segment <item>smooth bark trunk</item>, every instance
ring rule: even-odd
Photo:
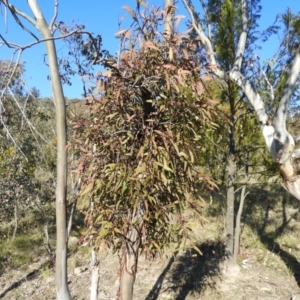
[[[172,8],[174,5],[174,0],[164,0],[164,9],[170,9],[169,13],[166,16],[166,18],[164,24],[164,32],[166,37],[170,38],[174,32],[174,14],[175,12],[173,8]]]
[[[228,174],[227,197],[226,220],[226,239],[225,243],[226,253],[226,263],[228,267],[235,263],[233,261],[234,239],[234,199],[235,195],[234,192],[234,187],[235,167],[236,169],[233,155],[230,155],[228,161]]]
[[[66,119],[66,109],[60,74],[58,65],[57,54],[54,40],[51,39],[53,36],[37,3],[36,0],[28,0],[28,3],[36,19],[36,26],[42,35],[44,39],[48,39],[45,43],[46,45],[47,55],[51,79],[52,89],[56,112],[56,123],[57,145],[57,172],[56,195],[56,227],[57,231],[56,254],[56,292],[58,300],[67,300],[71,299],[68,287],[67,278],[67,233],[66,210],[67,177],[67,153],[65,148],[67,140]]]
[[[127,232],[126,238],[123,245],[123,250],[121,260],[120,289],[119,287],[118,300],[133,300],[133,288],[136,276],[138,260],[140,241],[140,235],[137,228],[133,226]]]
[[[241,197],[238,212],[236,218],[235,232],[234,243],[233,262],[235,264],[236,264],[239,251],[240,243],[241,222],[241,217],[244,205],[244,203],[246,196],[246,185],[243,185],[241,193]]]
[[[98,289],[100,273],[99,272],[99,262],[97,258],[97,255],[95,250],[92,250],[91,257],[92,272],[91,273],[91,289],[90,300],[97,300],[98,298]]]
[[[11,12],[16,20],[18,20],[16,15],[19,15],[37,28],[45,41],[46,46],[47,56],[51,79],[52,89],[56,112],[57,153],[57,171],[56,194],[56,223],[57,233],[56,256],[56,291],[58,300],[66,300],[70,299],[70,295],[67,282],[67,235],[66,212],[67,175],[67,153],[65,148],[67,139],[66,120],[66,112],[65,101],[62,86],[54,40],[53,39],[53,34],[50,29],[53,27],[57,14],[56,10],[50,25],[48,25],[38,4],[37,0],[27,0],[27,3],[34,17],[33,19],[28,15],[17,8],[8,1],[0,0]],[[19,22],[17,23],[24,29],[26,28]],[[58,5],[58,1],[55,2],[56,9]],[[31,35],[35,36],[30,30]]]

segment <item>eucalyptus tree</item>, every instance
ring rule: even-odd
[[[243,66],[245,58],[245,51],[249,37],[249,30],[252,21],[250,10],[252,3],[256,2],[244,0],[236,1],[234,8],[239,17],[240,28],[234,49],[233,65],[223,66],[219,63],[216,46],[213,41],[208,35],[209,30],[206,30],[205,25],[210,29],[211,23],[210,18],[206,18],[206,22],[201,22],[197,21],[197,15],[191,0],[182,0],[189,14],[193,28],[206,51],[207,59],[207,71],[214,76],[224,80],[229,80],[237,86],[240,90],[240,96],[243,92],[256,114],[260,123],[262,132],[268,151],[275,162],[283,178],[283,185],[287,191],[300,200],[300,180],[297,162],[300,156],[300,150],[295,148],[295,140],[288,131],[286,125],[290,101],[296,88],[295,85],[299,77],[300,67],[300,48],[299,44],[295,47],[290,66],[288,70],[281,97],[278,103],[275,114],[271,116],[259,92],[257,83],[253,78],[247,76],[247,72]],[[208,16],[213,12],[208,10],[210,8],[203,3]],[[222,1],[231,5],[235,2],[230,0]],[[249,65],[254,57],[248,57]],[[231,30],[230,26],[227,30]],[[269,79],[263,78],[267,81]]]
[[[212,107],[203,92],[203,87],[200,81],[200,70],[195,61],[195,41],[189,40],[177,32],[171,39],[159,30],[163,25],[161,15],[166,15],[168,9],[154,8],[134,11],[129,7],[124,7],[133,18],[134,24],[130,29],[118,31],[121,41],[119,60],[109,60],[105,62],[107,70],[98,74],[97,97],[93,94],[89,97],[88,105],[91,115],[84,117],[76,116],[73,123],[75,133],[74,148],[79,158],[78,169],[73,171],[82,177],[81,202],[78,204],[88,208],[86,215],[87,230],[84,236],[88,242],[98,246],[104,242],[111,248],[120,251],[120,282],[118,298],[124,300],[131,300],[133,296],[133,286],[137,272],[138,259],[142,250],[150,258],[158,253],[162,253],[172,243],[179,244],[188,234],[188,222],[182,217],[185,205],[195,208],[200,214],[199,184],[209,188],[214,184],[202,170],[197,157],[199,151],[205,147],[201,138],[202,129],[211,126]]]
[[[233,65],[227,69],[221,68],[217,58],[215,49],[213,44],[205,32],[203,25],[196,20],[194,10],[191,1],[183,0],[183,1],[190,16],[193,27],[206,50],[209,62],[208,68],[211,74],[219,78],[224,79],[228,78],[238,86],[245,95],[252,106],[258,118],[261,125],[261,130],[268,150],[276,164],[283,178],[283,187],[293,195],[300,200],[300,180],[297,162],[300,156],[300,150],[295,148],[295,140],[288,131],[286,125],[288,110],[291,98],[295,90],[295,84],[298,78],[300,70],[300,46],[298,45],[295,49],[290,69],[288,70],[287,79],[285,83],[280,101],[273,119],[272,119],[268,112],[260,94],[258,91],[256,83],[246,76],[245,70],[243,68],[243,62],[245,55],[245,50],[248,39],[249,24],[251,23],[249,8],[249,1],[243,0],[239,1],[239,5],[235,7],[239,14],[241,19],[241,27],[235,50],[234,61]]]
[[[65,148],[67,139],[66,124],[66,113],[65,102],[60,75],[55,45],[53,38],[54,25],[57,15],[58,2],[56,1],[54,17],[49,25],[47,23],[37,1],[35,0],[28,0],[27,3],[34,18],[24,13],[11,3],[7,1],[1,1],[5,8],[9,10],[22,28],[26,28],[19,19],[19,17],[23,18],[37,29],[45,43],[47,51],[53,96],[55,104],[56,112],[57,144],[57,172],[56,195],[56,226],[57,230],[56,261],[56,283],[57,299],[70,299],[70,295],[67,282],[67,249],[66,238],[67,234],[66,229],[66,191],[67,169],[67,156]],[[13,46],[9,44],[5,41],[8,46]]]
[[[67,174],[67,159],[66,144],[67,140],[66,119],[66,107],[62,84],[62,78],[60,73],[55,44],[55,39],[65,39],[76,34],[76,40],[80,42],[81,34],[88,34],[90,43],[80,43],[80,47],[87,46],[94,50],[100,46],[99,42],[96,46],[91,34],[83,30],[82,26],[68,32],[67,27],[61,28],[62,22],[56,23],[57,19],[59,0],[53,0],[54,13],[52,18],[48,24],[45,18],[37,0],[28,0],[27,5],[32,16],[22,11],[11,2],[6,0],[1,0],[0,2],[6,10],[10,12],[18,25],[33,37],[34,41],[26,45],[20,45],[15,42],[6,41],[2,35],[0,35],[1,41],[1,46],[6,46],[13,49],[19,53],[18,60],[24,50],[40,43],[45,43],[51,82],[52,91],[56,114],[57,162],[56,166],[57,170],[56,191],[56,226],[57,232],[56,255],[56,293],[58,299],[70,299],[70,295],[67,282],[67,235],[66,212]],[[94,61],[99,58],[98,51],[90,51],[90,55],[92,56]],[[56,36],[55,32],[60,32],[62,36]],[[27,25],[35,27],[32,31]],[[15,68],[13,73],[11,73],[11,79],[16,70]]]
[[[225,156],[227,160],[226,167],[226,200],[227,204],[225,233],[226,237],[226,261],[228,265],[234,265],[236,261],[235,245],[238,245],[239,236],[235,239],[235,219],[235,205],[237,194],[238,183],[245,180],[248,175],[250,161],[251,151],[254,147],[243,147],[247,138],[246,130],[251,131],[250,120],[245,117],[252,118],[248,103],[246,103],[244,94],[240,94],[239,88],[227,77],[220,80],[216,87],[219,91],[219,98],[222,104],[220,108],[223,120],[221,127],[224,130],[222,134],[227,136],[223,139],[227,141]],[[236,8],[239,4],[239,0],[226,1],[218,0],[209,0],[206,7],[202,0],[202,4],[205,10],[205,16],[203,22],[209,25],[208,35],[215,48],[215,54],[221,69],[231,69],[235,62],[235,52],[239,35],[241,31],[241,17]],[[248,39],[245,48],[245,55],[248,59],[253,54],[251,45],[256,38],[258,25],[257,23],[260,7],[257,1],[251,1],[249,8],[251,12],[251,22],[248,29]],[[247,71],[247,65],[245,62],[242,66],[243,70]],[[241,168],[246,171],[241,173]],[[201,22],[196,14],[199,23]]]

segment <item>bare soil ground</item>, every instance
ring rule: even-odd
[[[166,299],[186,300],[239,299],[244,300],[249,299],[300,299],[300,290],[294,275],[280,256],[267,250],[253,249],[243,253],[243,259],[241,265],[234,269],[225,272],[221,255],[222,243],[204,243],[199,246],[203,253],[202,257],[193,250],[187,250],[176,257],[166,258],[157,258],[153,261],[149,261],[142,257],[139,263],[139,268],[134,290],[135,300]],[[53,269],[45,267],[39,267],[41,262],[30,265],[26,270],[5,270],[0,279],[0,299],[55,299]],[[116,299],[116,292],[118,288],[118,258],[111,254],[101,254],[101,273],[99,292],[99,299]],[[76,261],[79,266],[73,269],[69,276],[69,285],[73,299],[89,299],[90,273],[90,268],[88,260]],[[40,270],[31,274],[32,270]],[[258,256],[263,258],[259,261]]]
[[[175,256],[163,257],[158,257],[151,261],[141,257],[139,261],[138,272],[134,289],[134,300],[194,300],[198,299],[209,300],[245,300],[262,299],[300,300],[300,216],[299,209],[294,206],[289,206],[283,201],[281,205],[265,203],[259,206],[252,205],[250,213],[246,207],[242,231],[240,252],[237,267],[230,270],[225,270],[223,261],[224,253],[223,238],[221,232],[223,217],[209,212],[210,222],[196,228],[195,232],[198,232],[199,247],[203,254],[201,255],[192,249],[187,249]],[[0,275],[0,299],[30,299],[34,300],[43,299],[55,300],[54,276],[52,266],[46,262],[46,258],[40,257],[35,262],[17,269],[6,268]],[[80,300],[89,299],[90,275],[89,258],[80,251],[76,251],[69,259],[69,286],[73,299]],[[99,254],[100,258],[100,274],[99,299],[116,299],[116,293],[118,289],[118,256],[102,250]]]

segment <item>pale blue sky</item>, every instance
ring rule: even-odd
[[[124,15],[128,15],[127,11],[120,8],[124,5],[135,7],[136,0],[84,0],[74,0],[70,1],[64,0],[60,0],[58,20],[63,20],[67,25],[73,21],[86,25],[86,29],[97,34],[101,34],[103,39],[103,49],[107,49],[113,54],[118,50],[118,41],[115,37],[115,33],[118,29],[118,20]],[[44,64],[44,44],[26,50],[23,54],[21,60],[26,62],[26,72],[25,77],[29,87],[36,86],[41,92],[42,96],[51,96],[50,83],[47,79],[48,72],[47,68]],[[263,7],[260,21],[261,29],[265,28],[273,22],[277,14],[285,12],[289,6],[295,13],[300,11],[300,0],[262,0],[261,3]],[[1,34],[10,42],[14,42],[22,45],[33,41],[33,38],[19,28],[11,17],[8,18],[8,22],[5,22],[5,15],[2,7],[0,18],[1,22],[0,29]],[[80,97],[82,93],[82,86],[79,78],[73,78],[73,86],[64,86],[65,95],[70,98]],[[276,50],[279,42],[278,36],[274,38],[263,46],[263,50],[259,55],[264,58],[271,57]],[[39,2],[48,21],[51,19],[53,11],[53,1],[49,0],[40,0]],[[30,14],[26,1],[11,0],[13,4]],[[10,58],[13,52],[3,47],[0,50],[0,59]],[[162,5],[164,0],[148,0],[149,4]],[[188,15],[180,3],[178,6],[178,14]],[[66,51],[66,49],[61,48],[61,44],[57,43],[57,49],[61,52]],[[126,20],[122,27],[126,27]],[[127,16],[128,22],[131,16]],[[27,26],[32,29],[30,25]]]

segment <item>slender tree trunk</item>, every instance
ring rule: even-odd
[[[67,233],[66,210],[67,177],[67,153],[65,148],[67,140],[66,119],[66,111],[65,100],[62,87],[56,51],[54,40],[51,39],[53,36],[36,0],[28,0],[28,2],[36,20],[36,27],[41,33],[44,39],[49,39],[45,42],[46,46],[49,67],[52,87],[52,91],[55,105],[56,113],[57,152],[57,168],[56,203],[56,226],[57,232],[56,255],[56,291],[58,300],[67,300],[71,298],[68,287],[67,278]]]
[[[239,254],[240,241],[241,223],[241,217],[244,205],[244,202],[247,195],[246,192],[246,185],[243,185],[241,193],[241,197],[238,212],[236,218],[235,234],[234,241],[234,242],[233,263],[236,264],[237,260],[238,252]]]
[[[48,225],[46,224],[44,225],[45,239],[46,237],[45,246],[47,251],[49,255],[49,256],[53,256],[52,250],[51,247],[49,240],[48,227]]]
[[[98,298],[98,287],[100,274],[99,273],[99,262],[97,258],[97,255],[95,250],[92,250],[91,257],[92,272],[91,275],[91,289],[90,300],[97,300]]]
[[[166,37],[170,37],[174,32],[174,16],[175,10],[172,8],[170,7],[174,6],[174,0],[164,0],[164,9],[166,9],[169,7],[170,10],[166,17],[164,24],[164,32],[166,36]]]
[[[14,216],[15,221],[13,234],[13,240],[15,239],[18,227],[18,205],[17,194],[15,197],[15,201]]]
[[[72,175],[71,173],[72,185],[72,189],[75,193],[75,197],[74,201],[72,205],[70,214],[69,219],[67,233],[67,242],[68,242],[70,235],[72,227],[74,216],[75,214],[78,197],[78,192],[80,188],[81,179],[80,177],[75,186]],[[72,159],[73,161],[73,156]]]
[[[60,300],[66,300],[70,298],[67,281],[67,239],[66,204],[67,182],[67,155],[65,147],[66,147],[67,136],[66,132],[66,114],[65,101],[62,89],[57,61],[55,46],[53,41],[46,42],[50,69],[53,93],[56,109],[57,147],[57,175],[56,198],[56,226],[57,230],[56,261],[56,280],[57,298]]]
[[[72,227],[74,215],[75,213],[77,201],[77,198],[76,198],[73,203],[72,205],[70,214],[69,219],[67,233],[67,240],[69,239]]]
[[[236,169],[236,167],[233,155],[229,155],[228,164],[228,177],[227,194],[227,198],[226,221],[226,239],[225,243],[226,253],[226,265],[229,267],[233,265],[234,264],[232,260],[233,259],[234,243],[234,199],[235,195],[234,184]]]
[[[118,296],[119,300],[133,300],[133,288],[136,276],[138,260],[140,242],[140,234],[135,226],[131,226],[128,231],[125,239],[123,244],[123,248],[121,260],[120,279],[120,284]]]

